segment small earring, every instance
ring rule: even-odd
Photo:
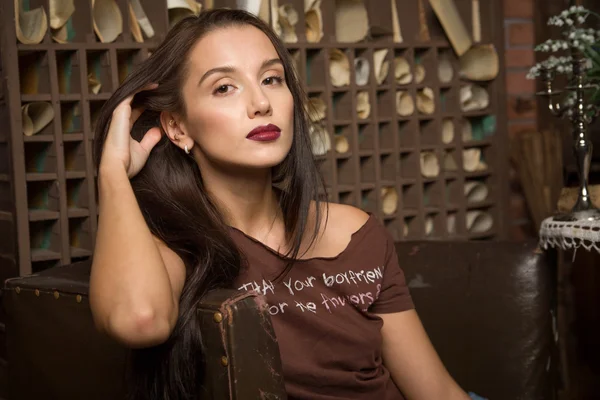
[[[186,154],[190,154],[190,152],[188,148],[187,143],[184,147],[184,150]]]
[[[173,127],[175,123],[174,119],[171,119],[168,123],[169,126],[172,127]]]

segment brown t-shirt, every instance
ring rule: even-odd
[[[243,271],[237,283],[240,290],[254,290],[266,296],[281,355],[286,388],[290,399],[332,400],[336,399],[397,400],[404,399],[382,362],[382,320],[374,314],[399,312],[414,308],[402,271],[399,266],[392,238],[372,214],[367,222],[353,235],[346,249],[336,257],[320,257],[297,261],[283,279],[273,281],[286,265],[286,258],[235,228],[231,229],[233,239],[247,259],[249,267]]]

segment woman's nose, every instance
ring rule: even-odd
[[[272,112],[271,104],[269,99],[261,88],[257,87],[252,89],[248,109],[248,114],[249,118],[253,118],[257,116],[268,115]]]

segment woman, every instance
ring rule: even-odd
[[[100,213],[90,291],[92,311],[98,328],[136,350],[133,397],[157,399],[198,398],[203,355],[192,352],[201,338],[194,326],[195,306],[206,291],[224,286],[258,291],[266,296],[280,347],[287,390],[291,399],[429,399],[468,399],[446,372],[430,343],[414,309],[388,233],[374,218],[353,207],[321,202],[319,195],[322,184],[311,155],[304,95],[284,45],[262,21],[242,11],[216,10],[183,20],[169,32],[164,42],[123,84],[107,102],[97,123],[96,142]]]

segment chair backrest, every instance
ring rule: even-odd
[[[396,249],[415,303],[416,309],[435,347],[448,370],[463,388],[491,399],[552,399],[557,378],[558,356],[555,330],[556,302],[555,265],[549,257],[537,250],[537,243],[495,242],[431,242],[398,242]]]
[[[125,395],[125,376],[129,351],[95,330],[88,303],[89,261],[66,266],[54,268],[35,275],[7,280],[3,292],[3,301],[7,316],[7,336],[9,379],[9,399],[14,400],[36,399],[87,400],[123,399]],[[254,294],[228,290],[220,290],[207,295],[199,308],[199,327],[202,331],[207,373],[205,380],[206,398],[217,399],[286,399],[279,352],[268,312],[262,299]]]

